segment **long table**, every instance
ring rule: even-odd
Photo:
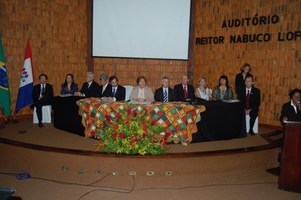
[[[190,132],[196,132],[192,136],[192,142],[199,142],[217,140],[221,140],[237,138],[245,136],[245,119],[244,112],[242,107],[241,102],[227,103],[220,101],[212,101],[208,102],[199,103],[205,107],[206,111],[201,113],[201,119],[196,125],[196,129]],[[54,126],[59,129],[64,130],[76,134],[84,136],[85,134],[85,128],[82,123],[82,116],[78,114],[79,106],[75,103],[82,98],[78,97],[70,96],[72,97],[55,97],[53,102],[54,118]]]

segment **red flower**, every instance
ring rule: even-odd
[[[121,118],[121,113],[119,112],[117,112],[116,115],[117,118]]]
[[[124,139],[125,137],[125,136],[122,132],[119,136],[120,139]]]
[[[138,136],[135,138],[136,142],[139,142],[140,141],[140,137]]]
[[[92,130],[90,133],[94,138],[96,136],[95,131]]]
[[[157,123],[157,120],[153,120],[151,124],[154,125]]]
[[[167,133],[166,131],[165,137],[168,138],[173,135],[172,134],[169,130]]]
[[[127,114],[130,115],[131,113],[131,108],[129,106],[127,109]]]
[[[143,137],[146,137],[147,135],[147,133],[145,132],[143,132]]]
[[[109,121],[110,121],[110,116],[106,114],[105,117],[106,120]]]
[[[137,116],[137,112],[138,111],[134,110],[133,109],[132,114],[135,118]]]
[[[117,132],[114,131],[112,137],[114,139],[118,138],[117,137]]]

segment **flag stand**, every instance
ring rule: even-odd
[[[3,118],[4,118],[4,123],[2,123],[0,120],[0,129],[6,128],[4,127],[6,126],[2,124],[5,124],[6,124],[8,120],[7,119],[7,118],[4,113],[3,110],[2,105],[0,105],[0,117]]]
[[[13,124],[16,123],[20,122],[17,120],[16,119],[16,110],[15,112],[14,110],[13,115],[11,120]]]

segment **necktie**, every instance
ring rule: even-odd
[[[88,90],[90,88],[91,84],[92,83],[88,83]]]
[[[187,86],[185,84],[184,89],[184,98],[187,99],[188,97]]]
[[[115,97],[116,93],[116,87],[113,87],[113,89],[112,96]]]
[[[164,103],[168,102],[168,96],[167,91],[168,90],[164,89],[163,97],[163,101]]]
[[[250,107],[250,90],[247,90],[246,99],[246,103],[245,101],[246,105],[246,109],[248,110]]]
[[[45,84],[42,84],[42,96],[46,95],[45,94]]]

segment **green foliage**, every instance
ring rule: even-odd
[[[147,113],[143,108],[139,107],[135,108],[130,104],[121,108],[115,113],[110,115],[106,115],[104,124],[103,129],[95,130],[95,136],[99,139],[98,150],[103,152],[135,155],[136,154],[144,155],[148,154],[153,155],[159,155],[163,154],[169,149],[167,144],[170,140],[169,138],[170,134],[164,134],[165,128],[158,125],[156,121],[149,120]]]

